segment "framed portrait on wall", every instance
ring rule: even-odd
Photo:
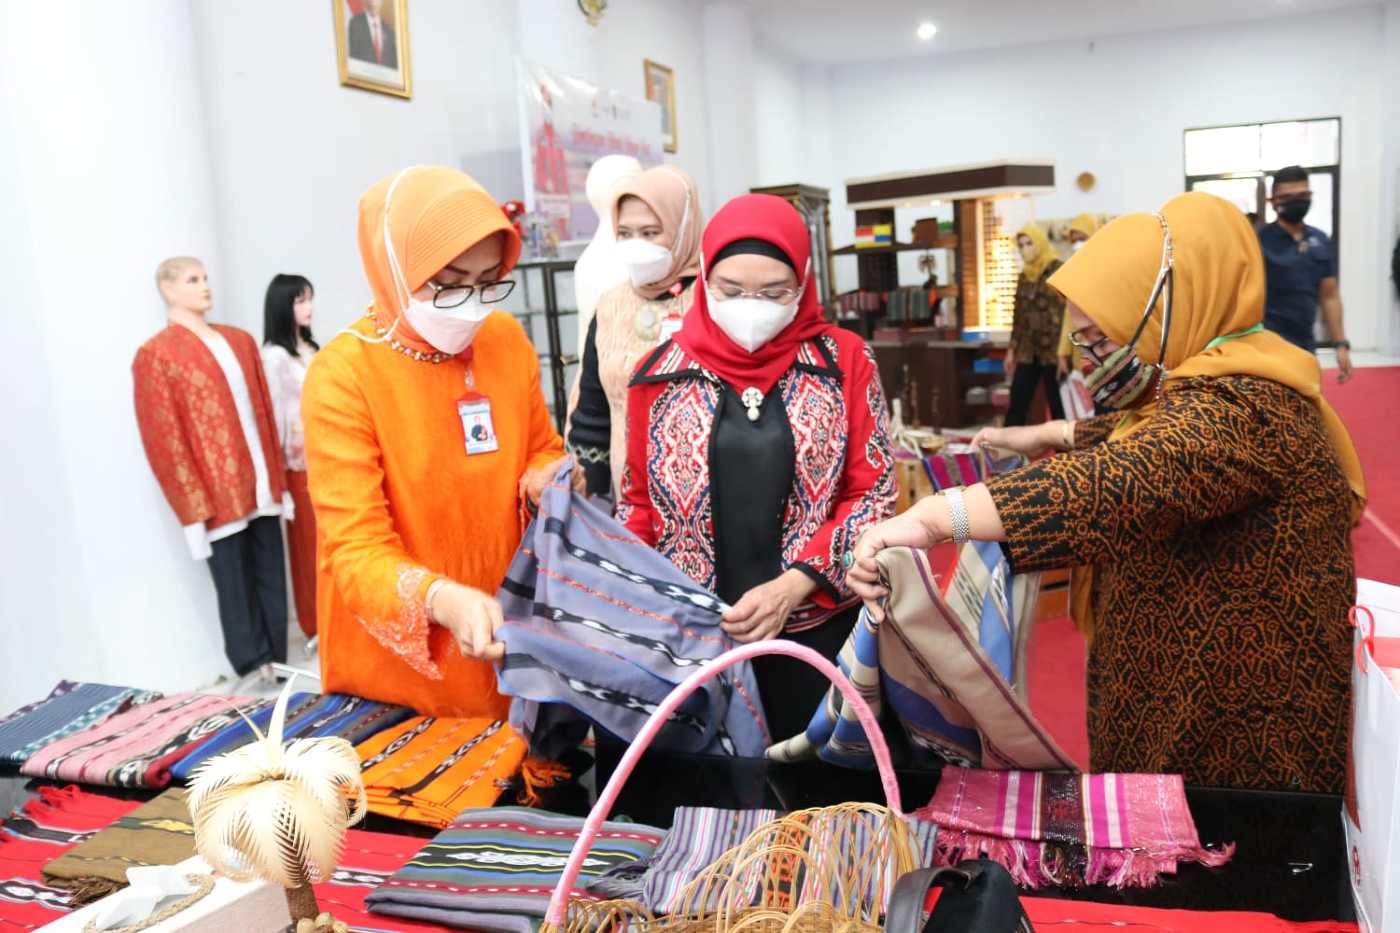
[[[677,153],[678,141],[675,90],[675,81],[672,68],[645,58],[644,63],[644,83],[646,99],[660,104],[662,113],[662,129],[664,140],[664,148],[667,153]]]
[[[333,0],[339,80],[344,85],[405,98],[411,98],[412,82],[407,0]]]

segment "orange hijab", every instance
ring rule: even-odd
[[[612,213],[613,229],[617,229],[622,200],[629,196],[639,199],[653,211],[673,241],[670,248],[673,258],[672,266],[664,278],[644,286],[632,286],[637,293],[649,299],[655,299],[669,291],[681,278],[699,276],[701,238],[705,220],[699,203],[698,190],[692,176],[672,165],[660,165],[646,170],[621,182],[615,190]]]
[[[1357,453],[1343,422],[1321,395],[1321,372],[1315,357],[1268,331],[1247,332],[1264,321],[1265,271],[1257,236],[1240,210],[1223,199],[1197,191],[1174,197],[1161,210],[1172,237],[1174,254],[1172,324],[1163,362],[1168,371],[1162,391],[1170,391],[1173,383],[1184,378],[1247,375],[1273,380],[1297,391],[1316,406],[1353,494],[1351,515],[1358,522],[1366,502],[1366,485]],[[1126,343],[1136,328],[1160,268],[1163,243],[1161,223],[1150,213],[1119,216],[1096,234],[1048,281],[1117,343]],[[1089,601],[1091,573],[1076,571],[1073,588],[1073,614],[1082,631],[1091,637],[1094,625]],[[1143,363],[1159,363],[1163,299],[1159,301],[1136,346]],[[1128,435],[1147,424],[1158,410],[1156,401],[1124,413],[1109,442]],[[1230,339],[1211,346],[1220,336]]]
[[[388,203],[387,227],[396,258],[410,293],[417,290],[455,258],[490,235],[503,236],[502,277],[514,267],[521,253],[520,238],[491,194],[462,171],[440,166],[414,166],[380,180],[361,197],[359,204],[358,241],[363,267],[374,298],[370,310],[378,327],[392,330],[398,342],[421,352],[434,352],[434,348],[421,338],[402,315],[408,297],[397,284],[390,265],[386,241],[386,199]]]

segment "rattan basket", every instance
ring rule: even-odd
[[[626,751],[582,829],[549,906],[541,933],[600,931],[670,931],[674,933],[864,933],[877,931],[895,880],[918,867],[912,833],[902,813],[899,792],[889,754],[874,715],[844,675],[816,652],[792,642],[779,640],[738,647],[706,664],[673,690]],[[659,918],[635,901],[569,900],[579,871],[596,834],[638,760],[675,709],[702,683],[737,663],[769,653],[797,658],[818,669],[835,685],[855,711],[871,742],[888,806],[854,803],[795,812],[757,828],[746,840],[725,853],[681,890],[676,908]]]

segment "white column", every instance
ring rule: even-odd
[[[723,0],[706,6],[703,15],[703,34],[705,54],[705,89],[712,192],[711,198],[716,210],[732,197],[745,193],[756,182],[758,165],[754,99],[755,78],[753,17],[750,6],[741,0]]]
[[[1379,234],[1380,264],[1377,331],[1377,345],[1380,352],[1393,357],[1400,356],[1400,301],[1390,275],[1392,251],[1400,232],[1400,0],[1387,0],[1383,8],[1384,28],[1382,43],[1379,137],[1381,179],[1379,205]]]
[[[193,687],[226,670],[212,585],[206,565],[190,560],[178,527],[147,466],[133,413],[130,365],[138,345],[165,324],[153,274],[158,261],[172,254],[199,254],[209,265],[217,302],[220,274],[192,25],[187,0],[7,2],[0,39],[0,209],[5,242],[0,251],[0,279],[6,286],[4,329],[9,347],[1,381],[5,456],[0,465],[5,504],[0,544],[0,627],[7,672],[0,680],[0,712],[37,698],[63,676],[170,689]]]

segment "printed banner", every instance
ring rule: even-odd
[[[632,155],[646,168],[661,163],[663,142],[660,104],[634,99],[535,64],[519,63],[523,163],[527,209],[545,216],[553,233],[561,242],[587,240],[595,231],[599,219],[585,196],[587,172],[598,158],[611,154]]]

